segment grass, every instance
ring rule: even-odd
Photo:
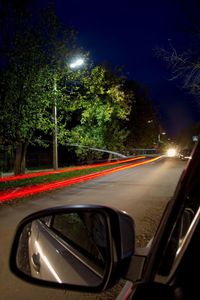
[[[4,182],[0,182],[0,191],[4,191],[11,188],[22,187],[33,185],[42,184],[48,183],[56,181],[61,181],[63,180],[86,175],[101,171],[110,169],[115,168],[119,166],[121,166],[121,164],[117,164],[115,165],[95,167],[91,169],[76,170],[72,171],[67,171],[64,173],[51,174],[47,175],[30,178],[26,178],[18,180]]]

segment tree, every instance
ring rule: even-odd
[[[13,7],[11,23],[16,25],[12,31],[12,25],[9,29],[10,37],[10,41],[6,40],[1,50],[6,54],[4,58],[3,65],[1,72],[1,96],[0,101],[1,105],[0,130],[1,142],[5,144],[12,144],[15,148],[15,174],[24,173],[26,153],[29,143],[41,143],[40,134],[52,131],[53,126],[52,111],[55,95],[58,99],[63,97],[62,89],[58,87],[56,94],[53,91],[55,80],[60,81],[63,76],[63,65],[70,54],[74,45],[74,33],[72,29],[64,28],[60,23],[53,10],[49,8],[42,12],[36,17],[31,12],[19,14],[19,10],[15,11]],[[12,5],[8,10],[12,9]],[[15,18],[13,22],[13,15]]]
[[[171,44],[170,46],[170,50],[162,49],[158,49],[157,48],[156,53],[158,57],[162,57],[167,63],[169,68],[170,68],[172,73],[172,78],[171,76],[170,80],[176,80],[181,83],[182,88],[198,98],[200,94],[200,55],[196,48],[196,51],[189,49],[185,51],[179,53],[177,49],[175,49]]]
[[[130,95],[132,90],[131,105],[131,111],[127,125],[129,132],[128,139],[127,137],[126,145],[128,149],[133,148],[148,148],[148,147],[152,148],[157,143],[157,139],[159,132],[159,122],[152,104],[149,94],[148,89],[141,84],[134,81],[126,81],[126,89]]]
[[[175,47],[170,39],[169,42],[169,46],[168,50],[164,48],[155,48],[155,55],[160,58],[160,57],[166,62],[172,73],[170,80],[177,80],[183,89],[184,89],[191,94],[194,95],[199,103],[200,89],[200,30],[199,12],[200,6],[200,2],[195,0],[185,0],[180,2],[181,4],[180,10],[182,10],[184,17],[184,26],[186,23],[187,29],[184,29],[184,43],[182,42],[180,46]],[[178,44],[178,40],[174,42]]]
[[[0,135],[1,143],[11,145],[15,148],[15,174],[25,173],[26,153],[29,144],[44,144],[42,140],[44,134],[52,135],[54,127],[54,121],[52,117],[52,110],[55,99],[58,110],[58,139],[61,144],[77,143],[83,146],[104,148],[121,151],[123,147],[123,143],[127,135],[127,131],[120,122],[126,120],[130,110],[128,97],[122,89],[122,78],[101,66],[93,67],[88,66],[83,70],[71,71],[66,63],[67,59],[78,52],[74,42],[75,32],[70,28],[66,28],[60,23],[53,10],[49,8],[42,11],[35,16],[27,6],[23,6],[15,11],[16,6],[9,6],[8,10],[11,14],[11,23],[15,28],[10,27],[10,40],[5,40],[2,50],[5,55],[1,70],[1,98]],[[79,148],[78,153],[81,157],[85,157],[86,153],[85,148]]]
[[[80,92],[78,97],[72,101],[74,107],[73,109],[77,114],[79,121],[70,131],[70,143],[79,145],[76,151],[79,156],[80,157],[84,158],[89,155],[89,151],[84,147],[93,148],[98,148],[116,151],[122,151],[124,148],[124,143],[128,133],[127,128],[125,128],[125,120],[127,120],[130,110],[130,105],[129,96],[123,88],[123,79],[117,74],[102,66],[98,66],[85,70],[80,79]],[[93,153],[93,157],[102,157],[102,152]]]

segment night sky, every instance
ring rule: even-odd
[[[78,40],[78,45],[86,50],[90,52],[91,60],[96,64],[107,61],[113,66],[124,66],[124,72],[128,78],[142,83],[149,88],[152,100],[156,109],[159,113],[164,129],[172,136],[180,132],[182,128],[189,126],[200,119],[200,106],[192,96],[188,95],[186,91],[182,91],[178,82],[170,81],[171,73],[164,62],[156,57],[154,51],[155,47],[160,47],[169,48],[169,43],[172,43],[175,48],[184,48],[187,43],[187,37],[185,33],[188,24],[183,3],[185,1],[173,0],[166,0],[154,1],[142,0],[138,1],[132,0],[92,0],[56,0],[58,14],[66,24],[74,26],[79,31]]]

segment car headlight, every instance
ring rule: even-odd
[[[171,148],[167,150],[167,156],[170,157],[175,157],[177,153],[176,149],[175,148]]]

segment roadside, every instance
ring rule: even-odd
[[[53,174],[64,172],[74,170],[78,170],[92,168],[100,166],[109,165],[114,165],[120,163],[125,163],[136,160],[148,157],[155,157],[159,155],[150,156],[144,155],[139,155],[137,156],[132,156],[122,160],[123,159],[112,159],[111,161],[94,163],[90,164],[83,165],[71,166],[59,168],[56,171],[52,168],[48,169],[44,169],[32,170],[26,169],[26,170],[25,174],[18,175],[14,175],[14,172],[0,172],[0,182],[3,181],[11,180],[20,179],[28,177],[35,177],[40,175],[44,175]]]
[[[159,157],[148,159],[144,157],[140,157],[136,159],[131,159],[125,160],[119,163],[118,162],[112,163],[107,163],[97,167],[93,166],[85,166],[85,168],[81,168],[73,169],[75,168],[70,168],[63,170],[51,172],[47,174],[43,172],[36,175],[37,173],[18,176],[2,179],[1,178],[0,185],[0,202],[8,201],[14,199],[36,194],[47,191],[64,187],[86,181],[115,172],[123,170],[152,162],[161,158]],[[113,168],[114,163],[115,165]]]

